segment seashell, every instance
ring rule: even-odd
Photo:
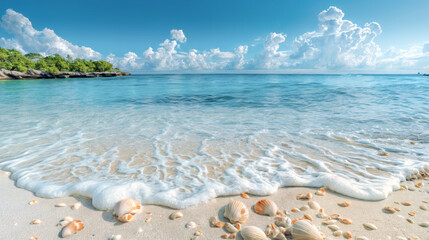
[[[300,210],[296,208],[291,209],[292,212],[300,212]]]
[[[340,217],[340,215],[338,214],[333,214],[329,216],[328,220],[335,219],[339,219]]]
[[[74,220],[72,217],[66,216],[68,217],[64,217],[62,220],[62,221],[66,221],[71,222]]]
[[[412,223],[413,225],[414,222],[415,221],[409,218],[405,219],[410,223]]]
[[[232,224],[233,223],[239,222],[240,223],[246,222],[249,216],[249,213],[244,203],[235,200],[228,203],[225,207],[224,212],[224,216],[230,220]]]
[[[371,230],[377,230],[377,228],[374,224],[368,223],[364,223],[363,226],[368,229]]]
[[[40,224],[43,222],[39,219],[35,219],[30,223],[33,224]]]
[[[333,231],[336,231],[340,229],[337,225],[333,224],[334,225],[328,225],[328,228]]]
[[[287,229],[283,227],[279,227],[280,232],[284,234],[286,233]]]
[[[229,234],[224,234],[220,236],[222,237],[220,238],[224,239],[228,239],[229,238]]]
[[[306,196],[306,199],[310,200],[311,198],[312,200],[313,195],[310,193],[309,192]]]
[[[326,215],[323,208],[321,208],[320,207],[319,212],[316,216],[320,218],[327,218],[328,217],[327,213]]]
[[[203,235],[202,231],[198,231],[193,234],[196,236],[202,236]]]
[[[338,221],[336,220],[329,220],[321,222],[326,225],[331,225],[336,223]]]
[[[387,156],[390,154],[388,152],[381,150],[377,153],[379,153],[379,155],[383,156]]]
[[[188,223],[184,226],[187,228],[193,228],[197,227],[197,224],[196,223],[191,221],[191,222]]]
[[[402,185],[401,183],[400,188],[400,190],[408,190],[408,187],[406,185]]]
[[[338,203],[338,205],[342,207],[346,207],[350,206],[350,203],[348,202],[344,202],[342,203]]]
[[[342,231],[340,230],[336,230],[338,231],[334,231],[333,235],[336,236],[341,236],[342,235]]]
[[[225,230],[231,233],[237,233],[239,231],[235,226],[230,223],[225,223]]]
[[[220,222],[216,222],[215,225],[215,227],[219,228],[224,226],[224,223],[219,221]]]
[[[395,210],[398,212],[400,212],[400,209],[396,207],[394,207],[394,211]]]
[[[146,214],[151,215],[152,215],[152,212],[146,212]]]
[[[237,228],[238,231],[242,230],[241,229],[241,224],[239,223],[237,223],[233,225]]]
[[[142,231],[144,230],[140,227],[141,228],[138,228],[137,232],[140,233],[144,232]]]
[[[306,219],[312,222],[313,220],[313,219],[310,215],[306,214],[304,214],[304,219]]]
[[[61,234],[62,238],[64,238],[72,235],[77,233],[77,232],[82,230],[84,227],[83,223],[79,220],[76,220],[69,223],[62,229],[62,233]]]
[[[170,216],[170,219],[173,220],[180,218],[184,217],[183,216],[183,213],[179,211],[175,211],[177,212],[173,212]]]
[[[428,207],[425,205],[421,205],[419,208],[423,210],[428,210]]]
[[[77,203],[73,204],[71,208],[74,210],[75,210],[79,209],[82,205],[82,203],[80,202],[75,202]]]
[[[28,239],[30,240],[38,240],[38,237],[34,236],[33,236]]]
[[[118,217],[118,220],[121,222],[125,222],[123,223],[129,222],[133,219],[133,215],[129,213],[127,214],[125,214]]]
[[[113,216],[121,217],[122,215],[129,214],[134,215],[141,212],[142,211],[142,207],[138,201],[134,199],[124,199],[120,201],[114,206]]]
[[[218,218],[215,216],[213,216],[209,218],[209,225],[212,227],[216,227],[216,223],[218,222]]]
[[[423,200],[421,201],[424,203],[429,203],[429,201]]]
[[[268,199],[262,199],[255,204],[254,207],[255,212],[259,214],[272,216],[276,215],[278,208],[276,204],[272,201]]]
[[[338,220],[345,224],[352,224],[352,220],[345,218],[338,218]]]
[[[268,225],[265,230],[266,237],[267,236],[271,236],[273,232],[273,229]]]
[[[54,207],[64,207],[68,206],[64,203],[59,203],[54,205],[56,206]]]
[[[429,227],[429,222],[422,222],[424,223],[420,223],[419,226],[427,228]]]
[[[250,198],[248,194],[244,193],[242,193],[239,195],[243,198],[248,199]]]
[[[415,142],[411,141],[410,142],[411,145],[415,145]]]
[[[298,220],[300,221],[295,222],[292,227],[291,233],[294,240],[322,240],[324,239],[322,235],[318,230],[313,224],[306,220]]]
[[[346,239],[351,239],[353,237],[351,233],[350,232],[346,232],[345,231],[344,236]]]
[[[358,236],[357,235],[356,240],[369,240],[367,237],[363,236]]]
[[[407,213],[411,216],[415,216],[417,214],[415,212],[414,212]]]
[[[389,213],[396,213],[396,211],[393,207],[387,206],[382,209]]]
[[[247,226],[249,227],[244,227],[240,232],[240,233],[244,240],[267,240],[268,238],[266,237],[264,232],[260,229],[256,227],[252,226]]]
[[[300,208],[301,211],[305,211],[309,209],[309,206],[305,205]]]
[[[316,195],[321,196],[325,196],[326,195],[326,191],[317,190],[315,193]]]
[[[146,218],[145,221],[147,223],[152,220],[151,219],[150,217],[148,218]]]
[[[286,210],[283,211],[285,215],[290,215],[290,213]]]
[[[304,195],[302,194],[298,194],[296,197],[297,200],[301,199]]]
[[[308,204],[311,209],[318,210],[320,209],[320,206],[317,202],[313,201],[309,201]]]
[[[402,202],[401,204],[405,206],[411,206],[412,204],[408,202]]]
[[[118,240],[122,239],[122,236],[120,235],[111,235],[109,238],[109,240]]]
[[[275,213],[278,215],[283,216],[287,215],[285,213],[279,210]]]
[[[62,221],[59,223],[57,224],[62,227],[66,226],[69,222],[70,221]]]
[[[275,223],[278,227],[279,226],[283,227],[287,229],[291,227],[292,225],[292,221],[289,217],[283,216],[285,217],[278,217],[274,219],[276,219]]]
[[[279,229],[279,232],[275,235],[273,239],[278,240],[287,240],[286,235],[285,237],[284,233],[282,233]]]
[[[34,205],[38,203],[38,201],[36,200],[31,200],[31,202],[30,200],[28,204],[30,205]]]
[[[421,188],[421,187],[425,184],[421,182],[417,182],[415,185],[415,187]]]

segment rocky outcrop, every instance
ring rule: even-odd
[[[107,77],[118,77],[132,75],[127,72],[60,72],[56,74],[52,74],[42,70],[37,70],[31,69],[26,72],[28,73],[24,73],[17,71],[7,70],[0,67],[0,79],[35,79],[58,78],[84,78]]]

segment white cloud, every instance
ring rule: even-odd
[[[329,69],[350,68],[359,68],[372,67],[376,65],[378,59],[381,55],[381,51],[378,45],[374,42],[374,38],[382,32],[379,24],[375,22],[365,24],[364,27],[360,27],[350,21],[343,19],[344,13],[339,9],[335,7],[329,7],[328,9],[321,12],[318,17],[319,21],[319,30],[305,33],[293,41],[293,49],[289,60],[290,64],[296,67],[303,68]]]
[[[170,31],[171,37],[163,41],[157,48],[149,47],[141,54],[130,52],[121,57],[110,54],[105,59],[124,70],[165,71],[201,71],[234,70],[240,69],[247,70],[292,70],[309,69],[321,72],[329,70],[363,71],[400,70],[424,71],[429,70],[429,42],[403,50],[392,48],[383,52],[375,41],[376,37],[382,33],[380,25],[374,21],[360,26],[348,20],[344,19],[345,15],[341,10],[335,7],[330,7],[318,14],[318,26],[316,30],[304,33],[288,43],[287,34],[272,32],[265,38],[258,38],[252,41],[252,47],[263,44],[262,51],[250,57],[246,57],[249,49],[247,45],[238,46],[233,51],[224,51],[218,48],[203,51],[195,49],[180,52],[181,46],[178,44],[185,44],[187,39],[182,29],[174,29]],[[8,9],[0,22],[0,26],[13,35],[10,39],[0,38],[0,46],[8,48],[14,48],[24,53],[29,52],[37,52],[47,55],[58,53],[64,56],[69,55],[73,57],[92,59],[100,58],[101,54],[87,47],[74,45],[56,35],[54,31],[46,28],[41,31],[34,29],[29,19],[13,10]]]
[[[172,29],[170,32],[172,37],[172,39],[176,40],[181,43],[183,43],[187,41],[187,39],[183,31],[183,30]]]
[[[88,47],[82,46],[76,46],[56,35],[53,30],[46,28],[41,31],[34,29],[30,20],[21,14],[16,12],[11,9],[8,9],[1,19],[0,26],[8,32],[12,34],[14,38],[9,39],[1,38],[0,41],[0,46],[7,48],[14,48],[24,53],[31,52],[37,52],[43,55],[51,55],[57,53],[63,56],[69,55],[75,58],[97,59],[101,57],[101,54]]]

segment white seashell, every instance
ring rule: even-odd
[[[334,232],[333,235],[336,236],[341,236],[342,235],[342,231],[340,230],[338,230]]]
[[[272,239],[279,240],[287,240],[286,236],[280,231],[274,236],[274,238]]]
[[[421,204],[420,209],[424,210],[428,210],[428,207],[426,205],[422,205]]]
[[[197,224],[196,223],[191,221],[191,222],[188,223],[184,226],[187,228],[193,228],[197,227]]]
[[[397,236],[397,239],[400,240],[409,240],[407,238],[399,236]]]
[[[275,218],[276,219],[275,224],[278,226],[285,227],[283,228],[290,229],[288,228],[292,227],[292,221],[289,217],[284,216]]]
[[[70,221],[62,221],[59,223],[57,224],[62,227],[66,226],[69,222]]]
[[[318,210],[320,209],[320,206],[317,202],[313,201],[309,201],[308,204],[311,209]]]
[[[356,240],[369,240],[367,237],[363,236],[358,236],[357,235]]]
[[[298,220],[293,224],[291,232],[292,236],[294,240],[323,240],[323,236],[322,235],[316,227],[310,222],[306,220]]]
[[[422,222],[424,223],[420,223],[419,226],[427,228],[429,227],[429,222]]]
[[[179,211],[175,211],[177,212],[173,212],[170,216],[170,219],[174,220],[180,218],[184,217],[183,216],[183,213]]]
[[[43,222],[39,219],[35,219],[30,223],[33,224],[40,224]]]
[[[305,211],[309,209],[309,206],[305,205],[300,208],[301,211]]]
[[[138,201],[133,199],[124,199],[120,201],[114,206],[113,215],[119,217],[120,217],[126,214],[130,214],[132,215],[137,214],[141,212],[143,208],[142,207]]]
[[[78,219],[67,224],[62,230],[61,234],[62,238],[64,238],[72,235],[75,234],[79,231],[81,231],[84,227],[83,223],[80,221]]]
[[[373,230],[377,230],[377,228],[374,224],[368,223],[364,223],[363,226],[368,229]]]
[[[328,227],[330,230],[335,231],[339,230],[339,227],[337,225],[333,224],[334,225],[328,225]]]
[[[259,201],[254,205],[254,210],[259,214],[273,216],[277,214],[278,208],[276,204],[272,201],[268,199],[263,199]]]
[[[64,203],[59,203],[54,205],[56,206],[54,207],[64,207],[68,206]]]
[[[111,235],[109,238],[109,240],[118,240],[122,239],[122,236],[120,235]]]
[[[72,217],[66,216],[68,217],[64,217],[62,220],[62,221],[66,221],[70,222],[74,220]]]
[[[228,231],[230,233],[237,233],[239,231],[235,226],[230,223],[226,222],[224,226],[226,231]]]
[[[137,232],[140,233],[144,232],[142,231],[144,230],[140,227],[141,228],[138,228]]]
[[[331,225],[336,223],[338,221],[333,219],[331,220],[323,221],[322,223],[326,225]]]
[[[224,216],[230,220],[232,224],[233,223],[239,222],[240,223],[246,222],[249,216],[249,213],[244,203],[237,201],[234,200],[229,203],[225,206],[224,212]]]
[[[38,237],[34,236],[33,236],[28,239],[30,240],[38,240]]]
[[[31,202],[30,200],[28,204],[31,205],[37,204],[39,202],[36,200],[31,200]]]
[[[244,240],[268,240],[268,239],[263,231],[258,228],[254,226],[246,226],[248,227],[244,227],[240,232],[241,235]]]
[[[82,203],[80,202],[75,202],[77,203],[73,204],[71,208],[74,210],[75,210],[79,209],[82,205]]]

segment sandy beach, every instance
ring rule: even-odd
[[[429,210],[422,210],[421,206],[429,207],[429,180],[423,180],[409,181],[402,183],[410,189],[395,191],[385,200],[372,202],[353,199],[335,193],[328,190],[325,196],[314,195],[317,189],[297,187],[280,189],[277,193],[270,196],[250,196],[249,200],[238,196],[219,197],[204,204],[181,210],[183,218],[170,220],[168,216],[176,210],[159,206],[145,205],[142,213],[136,216],[135,220],[128,223],[119,223],[112,215],[112,211],[98,211],[92,207],[91,200],[75,197],[70,197],[55,199],[45,199],[34,196],[31,192],[15,187],[7,172],[0,172],[0,200],[2,204],[0,218],[2,223],[0,230],[3,239],[28,239],[33,236],[43,239],[58,239],[62,226],[57,226],[61,219],[67,216],[80,220],[84,223],[84,229],[68,239],[108,239],[113,235],[121,235],[122,239],[191,239],[196,231],[200,231],[204,234],[197,239],[221,239],[221,235],[228,233],[222,228],[211,228],[208,220],[212,216],[218,216],[220,221],[227,221],[223,216],[223,208],[231,199],[240,200],[246,204],[250,212],[249,220],[241,225],[246,226],[256,226],[264,230],[269,223],[274,222],[273,217],[256,214],[251,207],[260,199],[269,198],[277,204],[280,210],[288,210],[291,219],[300,218],[306,213],[313,218],[313,223],[326,235],[326,239],[345,239],[344,236],[334,237],[332,231],[322,224],[323,219],[316,217],[317,211],[310,209],[296,213],[289,211],[293,208],[298,208],[307,205],[308,200],[297,200],[296,195],[301,194],[313,193],[313,200],[319,203],[327,214],[339,214],[344,218],[352,219],[352,224],[336,223],[343,232],[350,231],[353,235],[353,239],[359,236],[364,236],[370,239],[429,239],[429,229],[418,225],[429,220]],[[396,214],[388,214],[383,211],[384,206],[390,206],[400,209]],[[196,228],[190,229],[185,228],[185,224],[192,221],[199,224]],[[373,223],[378,230],[369,230],[364,227],[363,223]],[[70,206],[79,201],[83,203],[82,207],[73,211]],[[350,207],[341,207],[337,204],[345,201],[350,202]],[[412,206],[406,206],[394,202],[410,202]],[[40,219],[42,224],[30,224],[35,219]],[[423,186],[419,188],[413,186],[418,182],[423,182]],[[59,203],[65,203],[67,207],[54,207]],[[30,205],[30,200],[37,200],[38,204]],[[407,218],[412,219],[414,223],[407,222]],[[410,212],[415,212],[415,216],[409,216]],[[236,239],[241,239],[239,234]]]

